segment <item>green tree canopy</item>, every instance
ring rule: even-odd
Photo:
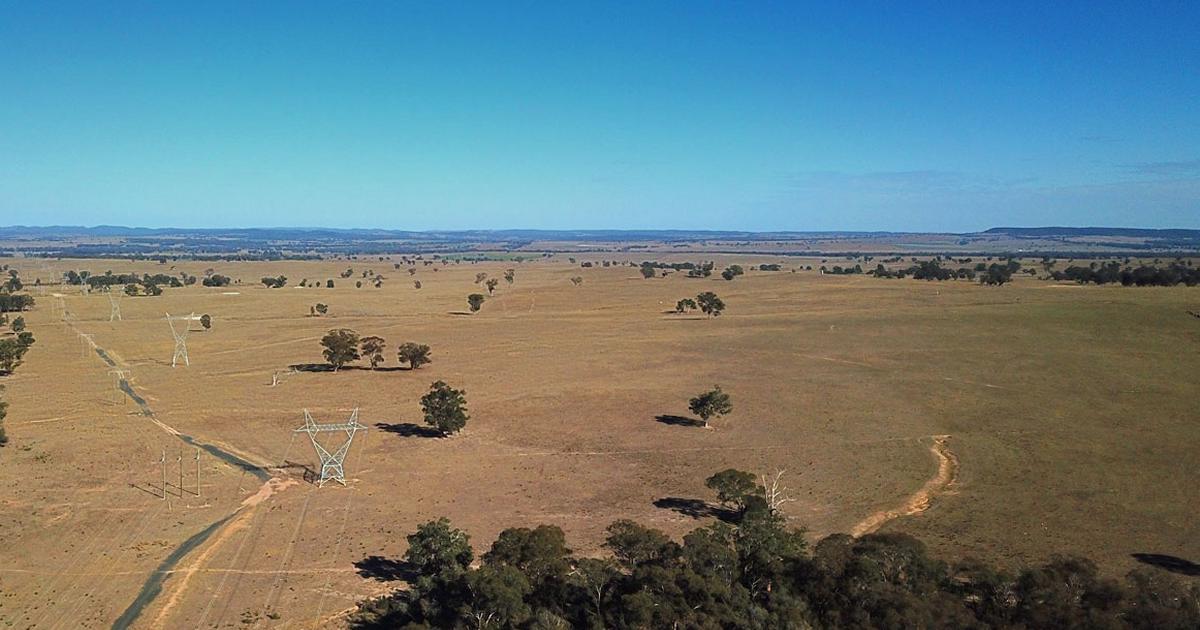
[[[425,364],[432,362],[430,346],[413,342],[405,342],[398,347],[398,358],[400,362],[409,364],[410,368],[414,370]]]
[[[461,431],[469,419],[466,408],[465,391],[452,388],[444,382],[439,380],[432,384],[429,392],[422,397],[420,402],[424,413],[424,418],[426,423],[436,428],[444,435],[448,435]]]
[[[701,418],[706,427],[710,418],[725,415],[732,411],[731,398],[716,385],[713,390],[701,394],[689,400],[689,410]]]
[[[324,347],[323,354],[326,360],[336,371],[346,364],[359,359],[360,355],[358,350],[359,342],[359,336],[355,331],[348,329],[335,329],[330,331],[320,340],[320,344]]]

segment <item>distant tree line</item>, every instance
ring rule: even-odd
[[[1124,286],[1175,286],[1181,284],[1192,286],[1200,285],[1200,269],[1175,262],[1163,267],[1143,265],[1135,268],[1113,261],[1103,264],[1092,263],[1088,266],[1071,266],[1062,271],[1051,272],[1051,278],[1058,281],[1067,280],[1083,284],[1093,283],[1098,285],[1119,283]]]
[[[164,274],[114,274],[111,270],[99,275],[94,274],[85,270],[81,271],[69,270],[63,274],[63,282],[69,285],[86,286],[91,290],[106,289],[110,290],[116,286],[122,286],[125,293],[130,296],[143,295],[157,296],[162,294],[162,286],[177,288],[196,283],[196,277],[181,272],[180,277]]]
[[[881,262],[869,274],[879,278],[901,278],[910,277],[920,280],[938,281],[962,279],[971,280],[978,278],[981,284],[998,286],[1011,281],[1012,275],[1021,269],[1020,262],[1012,258],[1003,264],[997,263],[988,264],[981,262],[971,267],[960,267],[956,269],[942,266],[941,257],[930,260],[914,260],[914,264],[906,268],[896,269],[887,269]],[[897,257],[884,262],[895,262],[900,259]],[[970,263],[971,258],[958,261]]]
[[[1183,583],[1157,570],[1134,570],[1123,583],[1102,576],[1093,562],[1079,557],[1057,556],[1044,564],[1010,573],[980,561],[966,560],[952,564],[930,557],[923,543],[908,534],[828,535],[809,549],[802,529],[789,527],[770,492],[750,474],[732,469],[715,474],[706,482],[722,503],[721,521],[694,530],[677,542],[662,532],[625,519],[608,525],[604,558],[580,556],[567,547],[564,532],[553,525],[504,529],[478,561],[468,535],[444,518],[422,524],[409,537],[402,567],[411,573],[407,589],[360,603],[350,625],[360,630],[389,628],[549,628],[843,629],[965,628],[1185,630],[1200,627],[1200,585]]]
[[[10,375],[22,362],[24,356],[35,341],[33,334],[26,329],[26,321],[23,316],[15,316],[10,320],[8,313],[20,313],[33,306],[36,300],[30,295],[14,293],[23,287],[16,271],[10,269],[8,280],[0,285],[0,326],[7,326],[9,330],[0,335],[0,375]]]
[[[25,294],[15,294],[0,292],[0,313],[21,312],[33,307],[35,303],[35,297]]]

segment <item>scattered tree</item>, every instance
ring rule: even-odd
[[[499,281],[495,277],[487,280],[485,284],[488,291],[489,296],[493,294],[496,287]]]
[[[372,370],[376,369],[379,364],[385,360],[383,354],[386,348],[386,343],[383,338],[376,336],[366,336],[361,339],[360,344],[362,357],[366,358],[369,362]]]
[[[421,365],[428,364],[433,360],[430,357],[431,351],[428,345],[411,342],[405,342],[398,347],[398,360],[403,363],[408,363],[412,370],[418,369]]]
[[[694,310],[698,308],[696,301],[690,298],[685,298],[678,301],[675,307],[675,313],[683,313],[687,311]]]
[[[719,316],[725,307],[724,303],[714,292],[703,292],[696,297],[696,302],[702,312],[711,317]]]
[[[583,278],[579,276],[574,276],[570,278],[570,280],[574,286],[579,287],[583,282]]]
[[[319,341],[324,348],[323,354],[327,362],[333,367],[335,372],[347,363],[358,360],[360,356],[358,351],[359,337],[355,331],[348,329],[335,329],[330,331]]]
[[[505,280],[509,285],[513,284],[515,277],[515,270],[510,268],[505,270],[503,276]]]
[[[462,531],[451,527],[449,520],[443,517],[435,521],[431,521],[419,526],[414,534],[407,536],[408,548],[404,557],[407,563],[423,574],[430,576],[461,573],[467,569],[474,558],[474,553],[469,544],[469,535]]]
[[[745,512],[752,497],[764,497],[764,488],[758,484],[754,474],[730,468],[719,472],[708,478],[705,482],[706,487],[716,492],[718,499],[724,507],[733,509],[740,514]]]
[[[282,275],[281,275],[276,277],[262,277],[260,282],[269,288],[282,288],[286,286],[287,277]]]
[[[731,398],[716,385],[713,390],[701,394],[689,400],[689,410],[701,418],[706,428],[710,418],[724,416],[732,411]]]
[[[480,272],[476,274],[474,282],[475,284],[479,284],[484,281],[487,277],[487,273],[483,272]]]
[[[652,266],[648,265],[644,265],[639,269],[644,279],[649,279],[654,278],[657,274],[657,270]]]
[[[481,294],[473,293],[468,296],[467,298],[470,310],[473,313],[479,311],[486,297]]]
[[[420,280],[414,280],[413,284],[415,289],[420,289],[422,288],[422,284]]]
[[[24,331],[26,327],[26,323],[23,316],[18,316],[12,320],[11,326],[11,330],[15,333],[20,333]]]
[[[429,392],[422,397],[420,402],[424,413],[425,422],[438,430],[445,436],[461,431],[469,419],[465,406],[466,402],[465,391],[452,388],[444,382],[439,380],[432,384]]]
[[[211,329],[212,325],[212,320],[210,314],[203,314],[200,318],[200,323],[202,327],[206,330]]]

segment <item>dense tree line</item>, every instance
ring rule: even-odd
[[[1094,263],[1088,266],[1071,266],[1063,271],[1053,271],[1050,276],[1055,280],[1069,280],[1083,284],[1092,283],[1101,285],[1118,283],[1124,286],[1175,286],[1179,284],[1194,286],[1200,284],[1200,269],[1174,262],[1164,267],[1143,265],[1135,268],[1112,261],[1101,265]]]
[[[0,292],[0,313],[21,312],[33,307],[35,303],[35,297],[25,294],[13,294],[4,292]]]
[[[1200,627],[1200,586],[1184,584],[1156,570],[1136,570],[1122,582],[1103,577],[1092,562],[1078,557],[1056,557],[1041,565],[1011,573],[977,561],[947,563],[930,557],[921,541],[905,534],[829,535],[809,549],[802,530],[791,528],[766,499],[767,491],[750,474],[730,469],[709,478],[708,484],[728,507],[721,521],[691,531],[679,543],[660,531],[623,519],[608,526],[604,558],[581,557],[568,548],[561,528],[547,525],[505,529],[477,562],[468,535],[443,518],[423,524],[409,538],[403,565],[409,588],[362,603],[350,622],[353,628],[522,628],[694,628],[707,629],[796,628],[884,628],[1159,629],[1180,630]]]
[[[4,421],[7,415],[8,403],[1,399],[0,400],[0,447],[4,447],[8,442],[8,438],[4,426]],[[0,395],[3,395],[4,387],[0,384]]]
[[[16,270],[8,269],[8,279],[0,287],[0,326],[7,326],[9,330],[0,335],[0,375],[11,374],[22,362],[25,355],[35,341],[33,334],[26,330],[26,319],[22,316],[15,316],[10,320],[8,313],[18,313],[32,307],[36,301],[32,296],[14,293],[23,287]]]
[[[70,270],[64,273],[64,280],[65,284],[81,286],[85,285],[94,290],[102,288],[110,288],[120,285],[140,285],[144,287],[157,286],[165,286],[176,288],[196,283],[196,278],[183,273],[179,277],[163,274],[115,274],[111,270],[97,276],[88,271],[80,271]]]
[[[879,278],[901,278],[910,277],[921,280],[940,281],[961,279],[972,280],[978,277],[980,284],[1001,285],[1011,281],[1011,276],[1021,268],[1019,261],[1009,260],[1003,264],[997,263],[988,264],[978,263],[971,267],[960,267],[956,269],[942,266],[941,257],[929,260],[921,260],[913,259],[913,265],[899,269],[889,269],[880,263],[869,274]],[[895,262],[900,259],[897,257],[883,262]],[[961,263],[971,262],[971,259],[967,258],[959,261]]]
[[[27,330],[10,335],[0,337],[0,375],[9,375],[23,362],[23,358],[35,341],[33,334]]]
[[[956,269],[941,266],[940,261],[936,260],[920,261],[916,264],[906,268],[892,270],[885,268],[883,264],[878,264],[874,270],[868,273],[880,278],[902,278],[909,277],[922,280],[935,280],[939,281],[961,279],[974,280],[976,276],[975,269],[964,267]]]

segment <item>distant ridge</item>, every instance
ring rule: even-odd
[[[1117,236],[1147,238],[1200,238],[1200,230],[1190,229],[1119,228],[1115,227],[996,227],[986,230],[981,234],[1005,234],[1015,236],[1044,237],[1053,236]]]
[[[297,227],[212,228],[154,228],[98,225],[94,226],[0,226],[0,237],[55,237],[84,236],[117,238],[157,236],[296,239],[349,238],[368,240],[460,240],[464,238],[483,241],[538,240],[586,241],[619,240],[699,240],[703,239],[740,240],[804,239],[838,237],[862,237],[916,234],[938,234],[958,236],[999,235],[1027,237],[1109,236],[1170,239],[1200,239],[1200,229],[1167,228],[1087,227],[1048,226],[1042,227],[995,227],[979,232],[915,232],[834,230],[814,231],[756,231],[657,229],[634,229],[630,230],[594,229],[560,230],[548,229],[444,230],[409,230],[366,228]]]

